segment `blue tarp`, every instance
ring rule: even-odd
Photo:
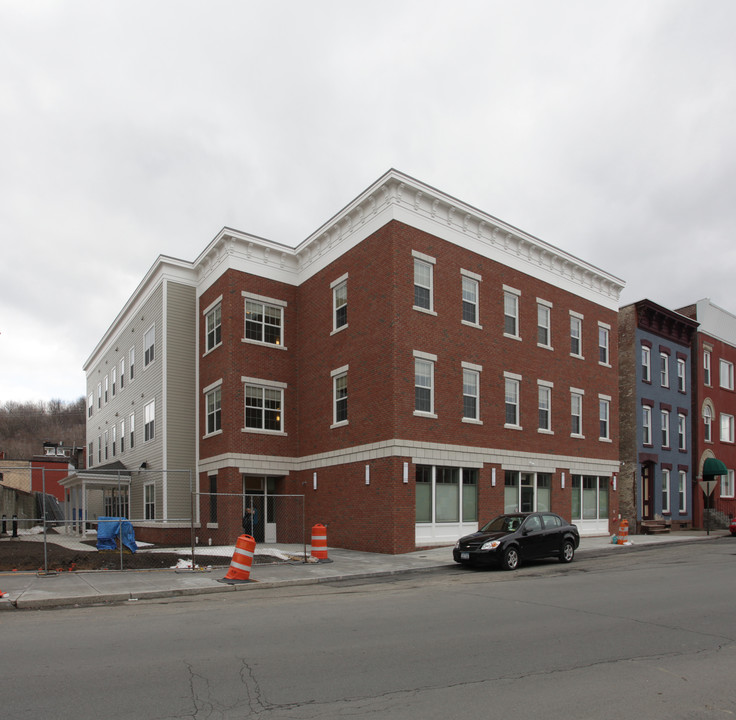
[[[133,553],[137,552],[137,546],[135,542],[133,526],[126,518],[106,517],[98,517],[97,544],[97,550],[113,550],[117,549],[117,545],[116,540],[119,534],[123,545]]]

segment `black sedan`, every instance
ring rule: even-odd
[[[497,564],[507,570],[515,570],[523,560],[550,557],[558,557],[560,562],[567,563],[571,562],[579,545],[579,533],[576,526],[567,522],[558,515],[548,512],[537,512],[533,513],[512,513],[499,516],[474,533],[460,538],[454,547],[453,557],[456,562],[463,564]]]

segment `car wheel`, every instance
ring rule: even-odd
[[[569,563],[574,559],[575,549],[573,544],[569,539],[563,542],[559,557],[560,562],[565,563]]]
[[[509,547],[504,553],[502,559],[502,566],[504,570],[515,570],[519,565],[519,557],[518,550],[514,547]]]

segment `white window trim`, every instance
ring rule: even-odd
[[[277,389],[281,391],[281,411],[282,415],[281,424],[282,430],[273,430],[262,428],[250,428],[245,426],[245,393],[243,397],[242,409],[243,427],[240,432],[256,434],[262,434],[274,436],[287,436],[288,434],[283,429],[285,425],[284,420],[285,411],[284,407],[285,403],[285,391],[288,387],[287,383],[278,381],[264,380],[264,379],[245,376],[241,376],[241,382],[242,386],[249,385],[261,386],[265,389]]]
[[[677,421],[678,425],[678,450],[686,453],[688,448],[687,439],[687,415],[681,412],[678,412],[678,417]]]
[[[606,331],[605,338],[606,336],[606,362],[600,361],[600,356],[599,359],[598,364],[604,367],[611,368],[611,328],[610,324],[605,323],[598,321],[599,335],[599,355],[600,353],[600,349],[604,347],[600,343],[601,330]]]
[[[669,366],[670,362],[670,354],[661,350],[659,354],[660,362],[659,372],[660,378],[660,384],[662,388],[670,388],[670,370]]]
[[[538,319],[539,317],[539,306],[546,307],[549,311],[548,319],[549,323],[547,327],[548,340],[547,344],[540,343],[537,335],[537,346],[544,349],[550,350],[554,349],[551,342],[551,332],[552,316],[551,312],[554,306],[552,302],[536,297]],[[541,327],[537,321],[537,328]]]
[[[504,371],[504,429],[522,430],[523,428],[520,422],[521,418],[521,391],[522,375],[515,373]],[[517,419],[517,423],[507,423],[505,420],[506,404],[505,400],[506,390],[506,380],[510,380],[516,383],[517,393],[516,411]]]
[[[641,438],[643,447],[653,447],[653,431],[652,406],[648,405],[642,405],[642,434]],[[647,432],[649,438],[645,437],[644,430],[648,431]],[[645,421],[648,414],[648,423]]]
[[[734,415],[727,413],[721,413],[720,418],[719,437],[721,442],[734,443],[735,438],[734,437]],[[723,426],[724,419],[729,419],[728,426],[730,437],[724,439]]]
[[[672,449],[671,440],[671,412],[666,409],[660,409],[661,435],[662,449]]]
[[[503,286],[503,295],[504,305],[503,309],[504,325],[503,337],[520,341],[522,340],[520,333],[520,302],[521,292],[520,290],[504,284]],[[505,326],[506,310],[505,305],[507,296],[515,297],[515,318],[516,334],[506,333]]]
[[[242,342],[263,347],[268,347],[283,350],[287,350],[286,342],[285,338],[286,334],[285,310],[288,306],[288,302],[283,300],[260,295],[245,291],[241,291],[241,296],[244,302],[250,300],[281,308],[281,343],[280,345],[264,341],[249,339],[245,337],[245,326],[247,321],[244,316],[242,325],[243,333]]]
[[[599,437],[599,441],[602,442],[612,443],[612,439],[611,424],[612,420],[611,409],[611,403],[612,399],[611,396],[603,394],[598,394],[599,404],[599,427],[600,425],[600,411],[601,403],[606,403],[607,411],[607,416],[606,420],[608,435]]]
[[[642,378],[642,382],[649,384],[651,384],[652,373],[651,372],[651,348],[647,345],[641,345],[641,356]]]
[[[218,305],[221,305],[223,296],[221,295],[212,302],[203,310],[202,314],[204,318],[205,346],[205,352],[203,353],[203,357],[222,345],[222,329],[221,332],[221,340],[210,348],[207,347],[207,338],[208,334],[207,323],[207,318],[210,313],[215,310]],[[222,312],[221,315],[221,319],[220,328],[222,328]]]
[[[143,345],[144,367],[144,371],[151,365],[155,362],[158,355],[158,352],[156,346],[156,335],[155,322],[143,333]],[[153,347],[153,359],[146,362],[146,349],[151,346]],[[146,336],[153,330],[153,341],[150,346],[146,346]]]
[[[734,364],[722,358],[719,361],[719,384],[720,388],[728,390],[734,390]],[[724,384],[724,368],[727,376],[726,380],[726,384]]]
[[[465,370],[475,373],[477,378],[476,412],[478,417],[474,418],[469,418],[462,416],[461,421],[468,424],[483,425],[480,413],[480,378],[483,366],[467,362],[461,362],[461,366],[463,373],[463,379]],[[465,395],[464,390],[464,379],[463,380],[463,399]]]
[[[222,434],[224,430],[221,428],[211,433],[207,432],[208,419],[207,402],[207,396],[216,389],[222,387],[223,380],[219,379],[202,389],[202,393],[205,399],[205,434],[201,437],[207,438]]]
[[[678,470],[678,510],[680,514],[687,514],[687,493],[688,481],[687,472],[683,470]],[[680,497],[683,497],[683,504],[680,503]]]
[[[570,387],[570,402],[571,418],[573,417],[572,408],[572,401],[573,397],[580,397],[580,412],[579,416],[580,432],[578,433],[570,432],[570,437],[577,439],[584,439],[586,435],[582,432],[583,426],[583,401],[585,393],[584,389]]]
[[[663,501],[662,505],[662,514],[671,514],[671,472],[669,468],[662,468],[662,499],[667,499],[667,504],[666,508]],[[666,494],[664,493],[666,488]]]
[[[437,355],[416,350],[412,352],[415,362],[417,359],[430,362],[431,366],[431,396],[431,409],[429,412],[416,410],[416,404],[414,407],[413,416],[435,419],[438,417],[435,411],[435,365],[437,361]],[[414,382],[413,387],[416,388],[416,366],[414,366]]]
[[[480,284],[482,281],[482,276],[471,271],[461,268],[460,271],[461,276],[467,278],[476,282],[477,289],[475,306],[476,314],[476,323],[470,322],[461,318],[461,324],[478,329],[482,329],[482,324],[480,324]]]
[[[580,332],[579,339],[579,353],[574,353],[570,349],[570,356],[579,359],[584,359],[583,348],[583,337],[582,339],[583,331],[584,315],[580,313],[570,310],[569,313],[571,320],[574,318],[579,320]],[[570,338],[572,338],[572,325],[570,325]]]
[[[336,383],[337,378],[343,376],[347,377],[349,369],[349,365],[345,365],[331,371],[332,389],[332,395],[333,421],[330,427],[331,429],[344,426],[349,424],[349,419],[337,421],[337,406]]]
[[[346,272],[338,278],[330,283],[330,288],[332,296],[332,330],[330,334],[333,335],[348,328],[349,322],[347,322],[343,325],[339,327],[336,327],[336,315],[337,311],[336,302],[336,291],[340,286],[345,284],[347,288],[347,282],[350,274]]]
[[[424,308],[413,304],[413,309],[419,312],[435,316],[437,316],[437,313],[434,308],[434,267],[436,264],[436,258],[425,254],[415,250],[412,250],[412,256],[415,262],[417,260],[431,266],[432,271],[430,276],[429,297],[430,308]],[[413,262],[412,267],[412,271],[414,274],[416,265]],[[412,285],[412,292],[416,283],[414,278]]]
[[[537,430],[539,434],[554,435],[554,431],[552,429],[552,389],[555,387],[553,382],[538,379],[537,382],[538,387],[546,387],[549,391],[549,406],[548,410],[549,416],[549,428],[538,428]]]

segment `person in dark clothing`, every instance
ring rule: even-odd
[[[257,508],[251,507],[247,507],[242,522],[244,533],[253,537],[255,537],[255,532],[258,521],[258,512]]]

